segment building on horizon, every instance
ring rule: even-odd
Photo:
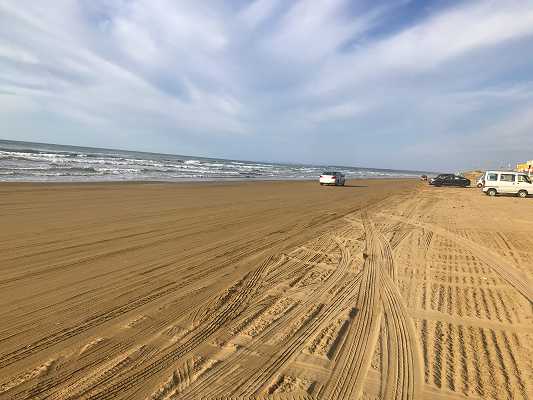
[[[533,160],[530,160],[522,163],[518,163],[516,166],[516,171],[519,172],[529,172],[529,173],[533,172]]]

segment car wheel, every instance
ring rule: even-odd
[[[518,196],[522,198],[526,198],[528,193],[526,193],[528,192],[524,190],[520,190],[518,193]]]
[[[482,188],[483,185],[480,183],[478,183],[477,186],[478,188]]]
[[[487,192],[488,195],[494,197],[492,196],[496,196],[497,192],[495,189],[489,189]]]

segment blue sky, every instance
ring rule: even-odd
[[[533,1],[412,1],[278,0],[233,1],[143,0],[55,0],[51,2],[0,0],[0,138],[242,159],[412,169],[447,170],[494,167],[533,158]]]

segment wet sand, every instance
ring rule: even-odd
[[[449,398],[531,398],[532,316],[533,216],[533,199],[488,198],[475,189],[434,188],[415,181],[389,180],[350,181],[347,187],[320,187],[316,182],[264,182],[176,184],[0,184],[0,399],[97,399],[304,398],[327,399],[378,398],[442,399]]]

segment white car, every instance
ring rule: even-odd
[[[495,196],[498,194],[516,194],[524,199],[529,194],[533,194],[533,184],[528,174],[509,171],[486,171],[485,176],[483,190],[488,196]]]
[[[325,172],[320,175],[319,181],[320,185],[327,185],[344,186],[345,184],[345,175],[339,172]]]

